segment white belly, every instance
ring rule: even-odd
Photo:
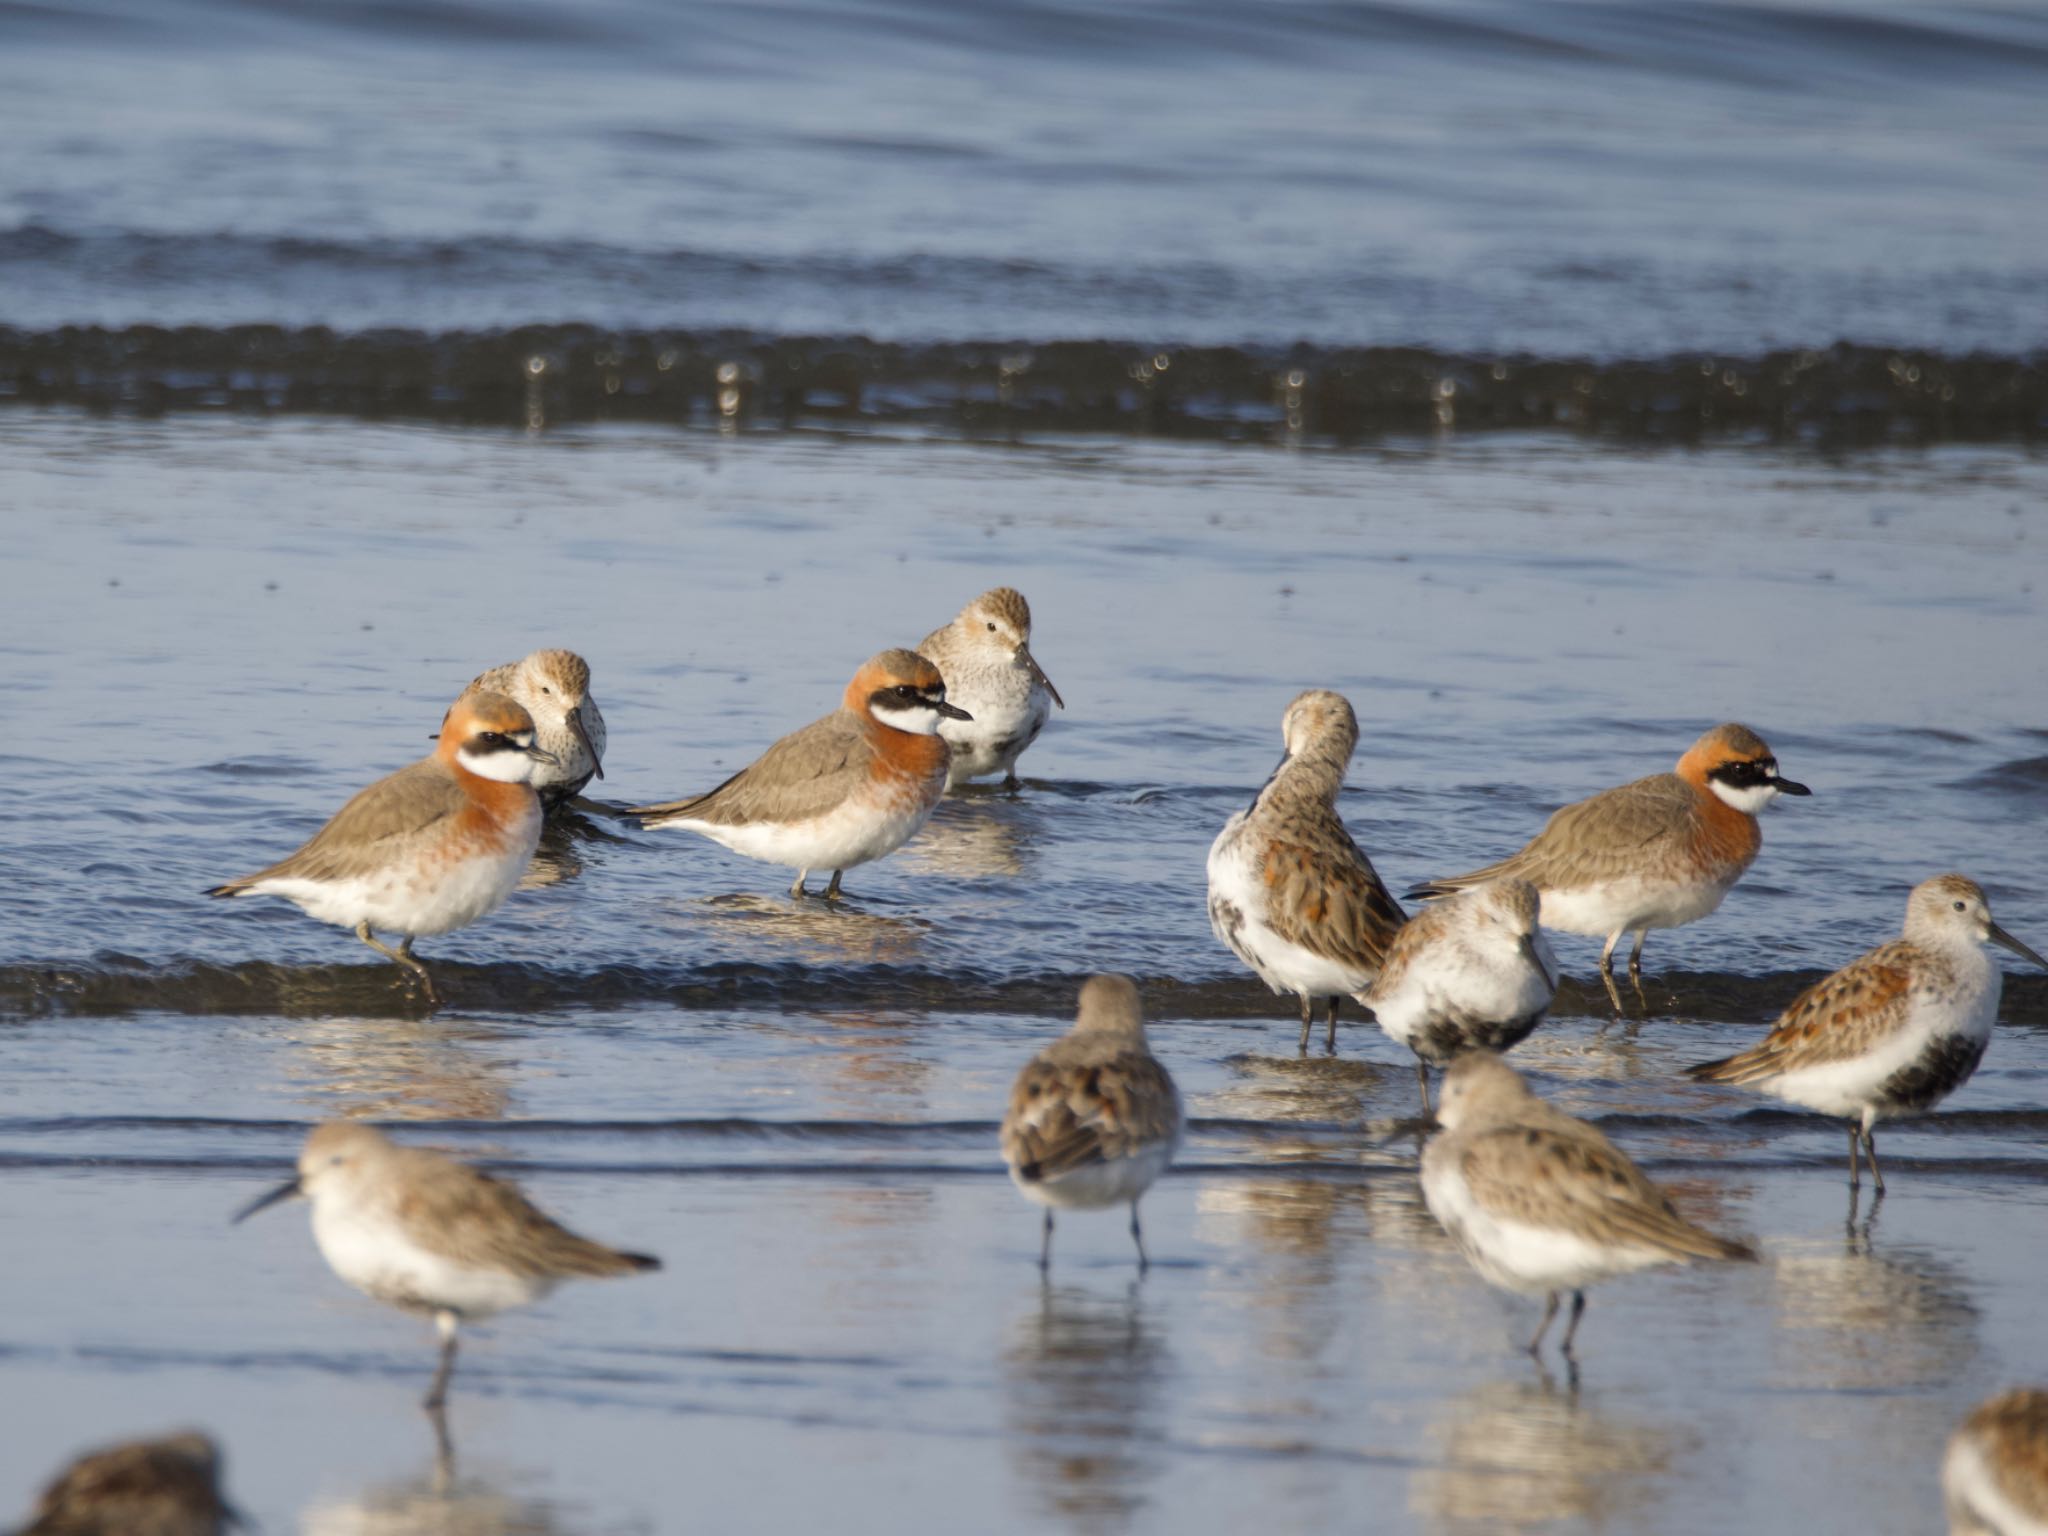
[[[1995,1020],[1999,989],[1993,986],[1977,989],[1974,996],[1948,999],[1945,1005],[1917,997],[1903,1027],[1882,1045],[1849,1059],[1802,1068],[1757,1083],[1753,1086],[1781,1100],[1833,1116],[1857,1119],[1872,1108],[1877,1118],[1887,1118],[1888,1106],[1874,1104],[1882,1086],[1895,1074],[1913,1065],[1943,1038],[1956,1037],[1981,1045],[1989,1040]]]
[[[496,910],[516,888],[530,862],[537,843],[540,818],[536,810],[525,833],[508,852],[478,856],[425,873],[418,866],[402,866],[341,881],[315,881],[286,877],[264,881],[249,888],[252,893],[276,894],[292,901],[317,920],[352,928],[365,921],[375,930],[410,936],[432,936],[461,928]]]
[[[1712,914],[1735,882],[1733,875],[1725,880],[1678,880],[1635,877],[1565,890],[1542,890],[1540,923],[1553,930],[1603,937],[1626,930],[1674,928]]]
[[[1213,932],[1274,991],[1315,999],[1352,995],[1370,985],[1375,974],[1317,954],[1275,933],[1266,921],[1267,890],[1254,861],[1252,840],[1243,835],[1246,812],[1240,812],[1227,823],[1210,850],[1208,865],[1209,911]]]
[[[1081,1167],[1051,1180],[1026,1181],[1012,1168],[1012,1180],[1026,1197],[1045,1206],[1073,1209],[1099,1209],[1133,1203],[1169,1167],[1178,1143],[1177,1138],[1161,1142],[1134,1155]]]
[[[2048,1536],[2048,1520],[2040,1512],[2037,1499],[2034,1513],[2023,1508],[1999,1481],[1993,1465],[1973,1437],[1965,1435],[1951,1446],[1942,1465],[1942,1482],[1952,1536]]]
[[[1546,963],[1546,970],[1529,964],[1518,948],[1505,956],[1478,954],[1462,943],[1443,943],[1415,956],[1392,991],[1374,994],[1369,1003],[1382,1030],[1395,1040],[1413,1048],[1419,1035],[1441,1026],[1462,1030],[1523,1020],[1547,1008],[1555,993],[1555,961],[1539,934],[1535,942]]]
[[[1566,1231],[1504,1219],[1483,1209],[1473,1197],[1452,1156],[1431,1156],[1432,1147],[1423,1158],[1422,1181],[1426,1204],[1484,1281],[1502,1289],[1527,1294],[1579,1289],[1615,1276],[1674,1261],[1670,1256],[1654,1250],[1593,1242]]]
[[[948,780],[949,786],[1012,770],[1017,759],[1043,729],[1050,712],[1050,696],[1020,672],[1021,689],[1005,676],[992,686],[983,686],[972,678],[965,679],[963,688],[949,685],[948,699],[973,715],[971,721],[941,720],[938,734],[949,744],[952,754]]]
[[[378,1300],[415,1310],[448,1310],[464,1318],[481,1318],[541,1299],[554,1287],[547,1277],[526,1277],[498,1269],[463,1265],[411,1242],[396,1221],[316,1202],[312,1228],[321,1253],[340,1279]]]
[[[896,851],[925,825],[937,803],[937,785],[929,795],[906,794],[850,801],[822,816],[795,823],[725,824],[685,819],[670,823],[702,834],[744,856],[797,869],[838,870],[852,868]]]

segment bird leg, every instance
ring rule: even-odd
[[[1425,1117],[1433,1116],[1433,1107],[1431,1102],[1429,1078],[1427,1064],[1418,1056],[1416,1066],[1421,1094],[1423,1109]]]
[[[1041,1252],[1039,1263],[1042,1275],[1049,1271],[1050,1257],[1054,1227],[1054,1217],[1051,1209],[1047,1207],[1044,1217]]]
[[[1630,976],[1637,984],[1640,991],[1641,961],[1647,937],[1648,927],[1637,930],[1635,941],[1630,956],[1628,966]]]
[[[1886,1189],[1879,1166],[1875,1151],[1874,1137],[1870,1128],[1866,1125],[1861,1132],[1864,1149],[1877,1194],[1881,1196]]]
[[[1537,1331],[1527,1346],[1527,1352],[1538,1357],[1541,1343],[1559,1308],[1559,1293],[1552,1291],[1548,1296],[1545,1310]]]
[[[825,900],[830,901],[838,900],[841,895],[841,884],[842,870],[834,870],[829,882],[823,894]]]
[[[437,1371],[422,1406],[431,1411],[438,1411],[445,1406],[447,1388],[456,1359],[458,1319],[455,1313],[443,1310],[436,1313],[435,1321],[443,1342]]]
[[[805,881],[808,874],[808,868],[800,868],[793,884],[789,891],[789,895],[793,899],[802,898],[808,894],[805,885]]]
[[[439,1007],[439,1000],[431,976],[424,964],[412,954],[412,936],[405,937],[396,949],[385,944],[374,936],[367,919],[355,926],[354,933],[360,940],[414,975],[418,980],[431,1007]]]
[[[1131,1206],[1131,1214],[1130,1231],[1137,1249],[1139,1265],[1139,1274],[1142,1279],[1149,1268],[1149,1260],[1144,1246],[1138,1212],[1138,1202],[1134,1199]]]
[[[1329,999],[1326,1047],[1327,1054],[1334,1055],[1336,1050],[1338,1017],[1342,998],[1334,996]]]
[[[1576,1331],[1586,1307],[1586,1299],[1582,1290],[1574,1290],[1570,1316],[1561,1347],[1561,1352],[1567,1360],[1573,1360],[1573,1347]]]
[[[1852,1193],[1860,1187],[1860,1175],[1859,1158],[1861,1133],[1859,1124],[1853,1121],[1848,1126],[1850,1186]]]
[[[1013,766],[1007,773],[999,787],[1010,794],[1015,795],[1021,790],[1022,783]]]
[[[1625,930],[1617,930],[1608,937],[1602,949],[1599,968],[1601,977],[1617,1016],[1623,1016],[1624,1010],[1614,978],[1612,964],[1613,952]]]
[[[1298,1052],[1302,1057],[1306,1055],[1307,1046],[1313,1022],[1313,1004],[1307,994],[1300,995],[1301,1031]]]

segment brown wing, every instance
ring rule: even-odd
[[[1092,1064],[1062,1063],[1049,1051],[1026,1066],[1015,1082],[1000,1135],[1004,1159],[1030,1179],[1050,1179],[1087,1165],[1131,1156],[1173,1135],[1180,1119],[1179,1097],[1170,1076],[1154,1056],[1142,1051],[1124,1051]]]
[[[1382,883],[1368,858],[1334,817],[1311,838],[1280,837],[1269,843],[1261,874],[1269,891],[1265,922],[1279,936],[1316,954],[1363,970],[1377,971],[1406,914]]]
[[[218,1492],[211,1453],[195,1454],[183,1446],[194,1437],[182,1437],[176,1442],[138,1442],[85,1456],[64,1471],[44,1493],[23,1536],[78,1536],[82,1533],[148,1532],[155,1536],[216,1536],[231,1513]]]
[[[1663,841],[1685,841],[1697,807],[1696,792],[1675,774],[1660,774],[1603,792],[1558,809],[1532,841],[1514,855],[1468,874],[1436,879],[1414,889],[1413,895],[1438,896],[1507,876],[1525,879],[1543,889],[1570,889],[1627,874],[1636,867],[1645,850]]]
[[[437,759],[425,758],[359,791],[315,836],[293,854],[271,867],[211,889],[208,895],[233,896],[266,879],[286,876],[325,880],[345,879],[389,862],[394,849],[421,837],[437,824],[460,813],[467,801],[452,775]]]
[[[1777,1075],[1792,1068],[1824,1064],[1857,1056],[1904,1025],[1911,1006],[1912,968],[1917,957],[1909,941],[1895,940],[1870,952],[1804,991],[1781,1016],[1761,1043],[1735,1056],[1686,1068],[1689,1075],[1702,1080],[1741,1084]]]
[[[841,710],[777,741],[760,758],[712,790],[692,798],[632,808],[646,826],[656,827],[684,819],[726,824],[763,820],[787,822],[806,820],[825,813],[842,803],[869,776],[873,750],[859,719]]]
[[[1373,997],[1387,998],[1394,994],[1417,955],[1426,951],[1449,920],[1445,906],[1425,906],[1402,924],[1389,941],[1381,968],[1364,1000],[1369,1004]]]
[[[1754,1259],[1754,1251],[1701,1229],[1680,1216],[1665,1195],[1631,1161],[1594,1128],[1572,1121],[1567,1132],[1521,1123],[1477,1134],[1459,1164],[1475,1200],[1494,1215],[1534,1226],[1578,1232],[1595,1242],[1639,1245],[1678,1256],[1720,1259]]]
[[[532,1205],[516,1187],[482,1171],[424,1152],[418,1165],[423,1176],[411,1181],[396,1210],[418,1232],[430,1234],[429,1246],[464,1264],[499,1267],[529,1276],[605,1276],[661,1267],[656,1258],[612,1249],[574,1234]]]

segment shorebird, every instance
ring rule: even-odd
[[[1588,1285],[1645,1268],[1697,1259],[1754,1260],[1754,1250],[1701,1229],[1679,1215],[1666,1195],[1596,1128],[1538,1099],[1514,1069],[1492,1052],[1475,1051],[1459,1056],[1445,1073],[1437,1119],[1445,1129],[1426,1146],[1420,1166],[1425,1202],[1484,1281],[1504,1290],[1548,1297],[1543,1319],[1527,1349],[1536,1354],[1566,1290],[1572,1292],[1572,1308],[1562,1347],[1569,1360]]]
[[[927,636],[917,649],[943,674],[949,699],[971,712],[971,720],[945,721],[939,729],[952,751],[948,788],[1000,772],[1006,789],[1018,787],[1015,762],[1041,732],[1054,705],[1064,709],[1063,700],[1030,652],[1031,615],[1025,597],[1013,588],[1001,587],[985,592],[969,603],[951,623]]]
[[[506,696],[526,709],[534,721],[537,744],[556,758],[555,765],[539,767],[531,781],[548,811],[578,796],[593,777],[604,778],[602,760],[607,738],[605,722],[595,698],[590,694],[590,668],[580,655],[564,649],[537,650],[520,661],[489,669],[474,680],[465,692],[492,691]]]
[[[1328,1048],[1334,1052],[1340,999],[1367,989],[1378,974],[1404,914],[1346,828],[1335,807],[1359,732],[1349,701],[1333,691],[1310,690],[1293,699],[1283,717],[1284,758],[1249,807],[1231,816],[1211,847],[1207,864],[1210,922],[1216,935],[1276,993],[1296,992],[1301,1002],[1300,1050],[1306,1053],[1316,999],[1328,999]]]
[[[1129,977],[1098,974],[1082,985],[1076,1022],[1065,1036],[1044,1049],[1017,1075],[1000,1131],[1000,1147],[1014,1183],[1026,1197],[1046,1207],[1039,1267],[1049,1268],[1055,1208],[1101,1209],[1128,1203],[1141,1275],[1149,1266],[1138,1214],[1138,1200],[1171,1163],[1185,1128],[1181,1100],[1172,1078],[1148,1048],[1138,990]]]
[[[2048,1390],[2022,1388],[2007,1391],[1977,1406],[1950,1438],[1942,1467],[1942,1481],[1950,1536],[2048,1536]]]
[[[501,694],[487,691],[463,694],[446,713],[435,753],[359,791],[305,846],[273,866],[207,890],[209,896],[279,895],[318,920],[349,928],[365,943],[418,977],[430,1002],[438,1001],[429,972],[412,953],[413,940],[464,927],[498,908],[517,885],[537,846],[543,814],[530,780],[538,767],[554,765],[554,756],[535,744],[535,724],[525,709]],[[375,937],[375,929],[402,936],[395,950]]]
[[[1746,1086],[1830,1116],[1848,1117],[1851,1189],[1859,1184],[1859,1142],[1879,1192],[1884,1189],[1871,1130],[1879,1121],[1927,1112],[1971,1077],[1985,1052],[1996,1017],[2003,978],[1982,946],[1996,943],[2048,970],[2048,962],[1992,921],[1984,893],[1976,883],[1956,873],[1922,881],[1909,895],[1902,938],[1880,945],[1808,989],[1779,1017],[1764,1040],[1744,1053],[1686,1068],[1695,1079]]]
[[[938,729],[943,721],[971,719],[968,712],[948,702],[945,683],[936,665],[914,652],[893,648],[870,658],[847,684],[839,710],[775,742],[759,759],[704,795],[631,809],[645,828],[678,827],[698,832],[745,856],[798,869],[789,895],[805,896],[805,879],[812,868],[833,870],[824,899],[838,898],[843,871],[893,852],[923,827],[945,790],[950,752]]]
[[[1371,1010],[1384,1033],[1414,1051],[1425,1113],[1430,1109],[1428,1067],[1445,1067],[1459,1053],[1473,1049],[1505,1051],[1530,1035],[1554,998],[1559,974],[1557,962],[1538,926],[1539,896],[1533,885],[1518,879],[1504,879],[1461,891],[1423,908],[1395,934],[1377,981],[1356,999]]]
[[[215,1443],[203,1433],[189,1432],[158,1439],[125,1443],[80,1456],[47,1487],[20,1536],[219,1536],[231,1525],[247,1524],[220,1493],[220,1457]]]
[[[622,1275],[661,1268],[654,1257],[617,1250],[581,1238],[538,1210],[511,1184],[430,1150],[396,1145],[376,1129],[358,1122],[334,1121],[315,1127],[304,1144],[295,1177],[249,1204],[233,1218],[238,1223],[280,1201],[301,1195],[311,1203],[313,1232],[322,1256],[341,1279],[379,1301],[433,1317],[442,1341],[439,1365],[423,1406],[442,1407],[455,1360],[459,1325],[540,1300],[565,1279]]]
[[[1599,966],[1612,996],[1612,954],[1624,933],[1635,933],[1629,973],[1640,987],[1641,957],[1649,930],[1680,926],[1711,914],[1754,860],[1762,842],[1756,814],[1782,794],[1808,796],[1810,788],[1780,776],[1776,758],[1760,736],[1732,722],[1706,731],[1679,760],[1674,772],[1644,778],[1560,808],[1522,851],[1477,871],[1422,883],[1407,894],[1428,899],[1504,876],[1526,879],[1540,890],[1544,926],[1567,932],[1606,937]]]

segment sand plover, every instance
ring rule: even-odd
[[[603,779],[602,757],[608,740],[604,718],[590,689],[590,669],[584,658],[568,650],[550,649],[535,651],[518,662],[492,668],[476,678],[465,692],[489,691],[502,694],[525,708],[534,721],[537,744],[556,758],[554,765],[540,767],[531,780],[545,808],[552,809],[578,796],[593,777]]]
[[[1005,788],[1019,785],[1014,763],[1041,733],[1053,705],[1064,708],[1063,700],[1030,652],[1031,616],[1025,597],[1014,589],[1002,586],[979,595],[951,623],[927,636],[917,649],[941,670],[950,700],[971,712],[971,720],[945,721],[939,730],[953,752],[947,787],[1002,772]]]
[[[938,667],[915,652],[891,648],[866,661],[846,687],[840,710],[775,742],[759,759],[704,795],[631,809],[645,828],[679,827],[700,833],[745,856],[798,869],[789,894],[802,897],[810,869],[831,869],[825,899],[839,897],[842,871],[894,852],[924,825],[944,792],[951,752],[938,730],[943,721],[972,718],[950,702]]]
[[[1557,810],[1534,839],[1516,854],[1472,873],[1425,882],[1407,894],[1431,898],[1502,876],[1526,879],[1540,890],[1543,922],[1550,929],[1606,937],[1599,967],[1612,990],[1612,954],[1624,933],[1635,932],[1629,972],[1637,980],[1648,930],[1686,924],[1712,913],[1758,854],[1762,835],[1755,815],[1781,794],[1810,795],[1807,786],[1780,777],[1775,757],[1764,741],[1744,726],[1730,723],[1709,730],[1678,760],[1675,770],[1605,791]]]
[[[1055,1208],[1101,1209],[1128,1204],[1141,1275],[1149,1265],[1138,1216],[1138,1200],[1171,1163],[1184,1131],[1181,1100],[1171,1076],[1148,1048],[1137,987],[1124,975],[1097,975],[1082,985],[1076,1022],[1066,1035],[1043,1050],[1017,1075],[1000,1131],[1000,1147],[1014,1183],[1026,1197],[1046,1207],[1039,1266],[1049,1267]]]
[[[247,1525],[220,1492],[220,1457],[214,1442],[203,1433],[187,1432],[159,1439],[130,1442],[82,1455],[46,1488],[20,1536],[219,1536],[231,1525]]]
[[[1445,1067],[1458,1053],[1475,1048],[1503,1052],[1527,1037],[1541,1020],[1555,994],[1560,968],[1538,926],[1539,895],[1529,882],[1508,878],[1463,890],[1426,907],[1409,920],[1394,937],[1377,981],[1356,999],[1372,1011],[1383,1031],[1415,1052],[1424,1109],[1430,1108],[1428,1067]]]
[[[2001,973],[1981,946],[1996,943],[2048,970],[2048,962],[1993,922],[1981,887],[1959,874],[1945,874],[1920,883],[1909,896],[1902,938],[1879,946],[1806,990],[1779,1018],[1761,1043],[1739,1054],[1686,1069],[1695,1079],[1750,1087],[1824,1114],[1849,1118],[1850,1183],[1857,1187],[1859,1141],[1878,1191],[1884,1188],[1871,1133],[1876,1122],[1928,1111],[1972,1076],[1989,1042],[2001,993]]]
[[[623,1275],[662,1267],[654,1257],[616,1250],[581,1238],[538,1210],[511,1184],[430,1150],[396,1145],[376,1129],[358,1122],[331,1121],[314,1128],[304,1145],[295,1177],[251,1203],[233,1218],[237,1223],[285,1199],[303,1195],[311,1204],[313,1234],[323,1257],[341,1279],[379,1301],[433,1317],[442,1340],[440,1362],[424,1406],[441,1406],[456,1355],[458,1325],[540,1300],[566,1279]]]
[[[458,929],[496,910],[517,886],[537,846],[543,816],[530,777],[555,759],[536,744],[534,722],[521,705],[489,691],[464,694],[446,713],[435,753],[360,791],[301,849],[271,867],[207,890],[209,896],[278,895],[320,920],[350,928],[363,941],[418,977],[430,1001],[437,1000],[430,974],[412,952],[413,940]],[[373,936],[375,929],[398,934],[402,940],[395,950]]]
[[[1942,1482],[1950,1536],[2048,1536],[2048,1390],[2022,1388],[2007,1391],[1978,1405],[1950,1437],[1942,1467]]]
[[[1562,1348],[1568,1358],[1585,1304],[1584,1287],[1645,1268],[1697,1259],[1754,1260],[1754,1250],[1701,1229],[1678,1214],[1665,1194],[1598,1130],[1538,1099],[1515,1070],[1493,1052],[1473,1051],[1457,1057],[1445,1074],[1437,1117],[1444,1129],[1429,1142],[1422,1156],[1421,1177],[1426,1204],[1482,1278],[1499,1289],[1548,1297],[1542,1322],[1527,1348],[1534,1354],[1558,1309],[1561,1292],[1572,1292],[1572,1309]]]
[[[1207,864],[1210,921],[1216,935],[1276,993],[1297,993],[1301,1010],[1300,1050],[1307,1050],[1316,999],[1328,999],[1328,1048],[1334,1050],[1340,998],[1364,991],[1375,979],[1404,914],[1346,828],[1335,807],[1359,732],[1349,701],[1333,691],[1310,690],[1292,700],[1282,720],[1286,755],[1249,807],[1231,816],[1211,847]]]

